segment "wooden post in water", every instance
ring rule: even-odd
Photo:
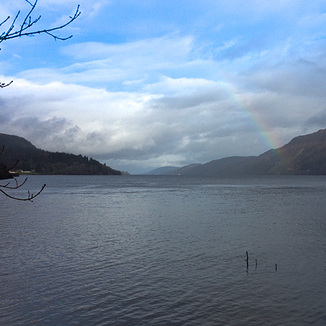
[[[249,255],[247,250],[246,253],[246,257],[247,271],[249,267]]]
[[[275,266],[275,272],[276,272],[278,267],[276,263]]]

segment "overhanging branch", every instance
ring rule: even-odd
[[[33,194],[28,191],[27,196],[25,197],[18,197],[11,195],[7,192],[5,190],[1,189],[2,185],[1,187],[0,185],[0,192],[9,198],[12,199],[20,201],[31,201],[31,202],[38,196],[39,196],[46,186],[46,184],[44,184],[40,190],[35,194]],[[16,189],[20,187],[25,183],[27,178],[26,178],[23,184],[19,185],[19,187],[15,188],[9,188],[12,189]],[[5,188],[9,189],[8,187]]]
[[[13,178],[14,180],[14,185],[12,179],[13,175],[9,172],[12,168],[16,166],[18,162],[18,159],[15,164],[9,169],[3,164],[0,161],[0,180],[2,176],[4,178],[2,179],[7,179],[11,178],[11,180],[6,183],[2,184],[0,182],[0,194],[2,194],[11,199],[22,201],[33,201],[36,197],[40,195],[46,186],[46,184],[43,185],[39,191],[35,194],[31,193],[28,191],[26,196],[22,197],[19,197],[11,194],[12,192],[13,191],[18,189],[24,186],[28,179],[28,177],[26,177],[20,184],[17,179],[18,178]],[[3,153],[5,148],[4,144],[0,149],[0,157]]]
[[[6,31],[0,35],[0,43],[15,38],[26,36],[33,36],[39,34],[46,34],[52,37],[56,40],[66,40],[72,37],[72,34],[66,37],[62,37],[58,36],[55,32],[64,28],[70,24],[74,21],[79,17],[81,13],[80,9],[80,5],[78,5],[75,12],[73,16],[69,16],[69,18],[66,23],[50,28],[35,30],[31,29],[36,23],[40,21],[41,15],[34,19],[32,16],[38,2],[38,0],[32,2],[25,0],[31,7],[27,14],[25,16],[19,28],[15,29],[16,24],[21,14],[21,11],[18,11],[12,22]],[[9,21],[10,21],[11,17],[9,16],[0,23],[0,27]]]

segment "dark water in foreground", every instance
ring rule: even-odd
[[[326,325],[326,177],[277,177],[227,180],[178,177],[157,177],[125,176],[121,177],[73,176],[31,176],[26,188],[37,189],[46,181],[46,191],[32,203],[20,203],[0,196],[0,325]],[[246,263],[245,251],[249,251],[249,267]]]

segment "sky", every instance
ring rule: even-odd
[[[258,155],[270,149],[282,146],[296,136],[311,133],[326,127],[326,2],[322,0],[164,0],[39,0],[32,18],[42,17],[34,27],[41,29],[64,23],[80,3],[81,17],[56,34],[62,37],[74,35],[67,41],[54,40],[48,34],[10,40],[0,43],[0,82],[14,81],[10,86],[0,90],[0,132],[24,137],[40,149],[86,155],[119,170],[137,174],[163,166],[182,166],[193,163],[203,163],[229,156]],[[13,18],[21,9],[19,24],[31,6],[24,0],[9,0],[0,2],[0,22],[9,15]],[[0,34],[10,26],[8,22],[0,26]]]

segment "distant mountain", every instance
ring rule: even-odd
[[[296,137],[287,144],[280,148],[275,150],[271,150],[264,153],[257,158],[256,165],[257,169],[262,167],[264,168],[260,171],[266,174],[287,174],[310,175],[326,175],[326,129],[322,129],[312,134]]]
[[[236,156],[232,157],[223,158],[218,160],[214,160],[205,164],[192,164],[174,171],[173,170],[173,174],[183,175],[187,175],[192,176],[190,175],[207,176],[238,176],[242,175],[247,174],[248,167],[255,157],[243,157]]]
[[[56,152],[45,151],[37,148],[27,140],[21,137],[10,135],[0,133],[0,148],[4,147],[3,153],[0,157],[0,173],[1,175],[1,165],[4,171],[3,165],[5,165],[8,169],[14,165],[14,170],[20,170],[38,173],[39,174],[55,174],[78,175],[121,175],[121,172],[113,169],[91,158],[85,156]]]
[[[191,175],[191,171],[192,171],[198,168],[200,169],[200,167],[204,164],[195,163],[177,169],[171,172],[172,175]]]
[[[169,166],[166,166],[162,167],[152,170],[151,171],[146,173],[146,175],[161,175],[170,174],[175,170],[179,168],[177,167]]]
[[[216,176],[218,177],[229,176],[270,175],[326,175],[326,128],[312,134],[296,137],[287,144],[277,149],[272,149],[258,156],[239,157],[239,156],[223,158],[218,160],[214,160],[205,164],[196,164],[187,166],[174,170],[170,174],[178,175],[201,176]]]

